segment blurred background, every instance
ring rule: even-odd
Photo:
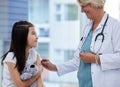
[[[85,24],[89,21],[86,17],[81,11],[80,7],[77,2],[77,0],[0,0],[0,56],[4,54],[9,49],[10,43],[11,34],[12,26],[15,22],[21,20],[25,20],[29,21],[35,25],[36,30],[39,37],[38,47],[35,48],[41,56],[42,58],[46,58],[50,59],[53,63],[58,64],[63,63],[73,58],[73,55],[78,45],[80,38],[80,32],[84,27]],[[76,72],[72,72],[68,74],[64,75],[60,77],[57,76],[57,73],[49,71],[48,72],[45,68],[42,75],[45,86],[46,87],[78,87],[77,74],[77,70]],[[120,0],[106,0],[105,9],[106,12],[111,16],[119,20],[120,20]],[[0,64],[0,84],[1,86],[2,72],[2,67]]]

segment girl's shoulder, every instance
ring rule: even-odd
[[[40,56],[36,50],[32,49],[30,49],[29,52],[29,54],[27,62],[36,62],[39,55],[40,58]]]
[[[16,63],[16,58],[14,57],[14,53],[13,52],[9,52],[3,62],[3,63],[8,62]]]
[[[41,57],[39,53],[35,50],[34,51],[36,60],[41,60]]]

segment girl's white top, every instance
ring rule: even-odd
[[[6,57],[4,61],[3,62],[3,69],[2,76],[3,74],[2,81],[2,87],[16,87],[14,82],[11,77],[10,73],[8,69],[8,67],[6,63],[7,62],[11,62],[15,64],[16,64],[16,57],[13,58],[14,54],[13,52],[9,52]],[[37,54],[35,50],[31,49],[29,52],[29,54],[28,58],[26,62],[27,63],[35,62],[37,58]]]

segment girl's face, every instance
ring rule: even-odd
[[[37,46],[38,38],[35,30],[34,27],[29,27],[29,30],[27,40],[27,47],[29,48],[36,47]]]

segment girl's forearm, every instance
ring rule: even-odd
[[[41,77],[37,79],[37,87],[44,87],[44,85]]]

